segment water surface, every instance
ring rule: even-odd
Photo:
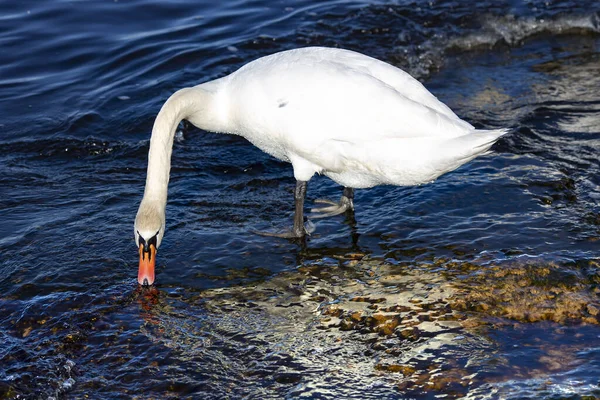
[[[11,2],[0,5],[0,248],[0,398],[315,398],[509,398],[556,399],[600,396],[600,269],[598,265],[600,161],[600,10],[595,1],[431,1],[336,1],[325,4],[298,0],[213,2],[136,0],[132,1]],[[132,225],[143,190],[150,129],[160,106],[174,90],[228,74],[250,60],[281,50],[311,45],[349,48],[382,59],[410,72],[462,117],[480,128],[513,127],[513,131],[494,146],[494,154],[481,157],[429,185],[408,188],[382,187],[357,191],[355,216],[315,221],[317,229],[305,245],[251,234],[251,229],[274,229],[291,223],[293,175],[290,166],[270,158],[241,138],[207,133],[182,123],[174,148],[165,240],[159,252],[157,287],[142,291],[136,284],[137,262]],[[311,180],[307,200],[338,197],[341,189],[325,177]]]

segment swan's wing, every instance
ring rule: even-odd
[[[417,81],[399,69],[360,54],[343,50],[319,48],[310,48],[289,51],[262,58],[248,64],[229,76],[226,97],[228,104],[227,117],[234,122],[236,132],[247,138],[261,149],[274,155],[286,151],[309,153],[331,140],[343,141],[357,144],[393,138],[438,137],[454,137],[463,135],[474,129],[471,125],[461,120],[431,94]]]
[[[467,124],[463,121],[446,105],[440,101],[420,82],[406,72],[399,68],[382,61],[351,50],[319,47],[310,47],[291,50],[277,54],[277,62],[283,64],[287,63],[300,64],[304,63],[318,68],[320,64],[335,64],[342,68],[372,77],[391,87],[403,96],[417,103],[432,109],[439,113]]]
[[[377,59],[355,52],[348,50],[336,49],[325,49],[328,53],[331,50],[331,55],[335,61],[343,64],[351,68],[359,69],[392,87],[397,91],[406,97],[418,103],[428,107],[452,119],[459,119],[457,115],[446,105],[440,101],[417,80],[409,74],[401,69]]]

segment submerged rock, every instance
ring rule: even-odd
[[[570,323],[583,323],[600,324],[600,317],[597,312],[600,308],[600,288],[592,284],[591,279],[585,272],[572,270],[552,263],[540,264],[515,264],[489,267],[474,275],[454,284],[459,290],[452,300],[452,306],[454,310],[480,313],[484,315],[503,317],[521,322],[553,321],[561,324]]]

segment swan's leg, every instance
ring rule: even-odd
[[[306,232],[304,226],[304,203],[306,195],[307,187],[307,181],[296,181],[296,187],[294,193],[295,207],[294,220],[294,224],[292,230],[294,237],[300,237],[304,236]]]
[[[307,232],[304,226],[304,209],[303,211],[307,187],[307,181],[301,181],[297,180],[294,192],[295,208],[293,229],[279,233],[277,233],[254,231],[256,233],[263,236],[286,238],[301,238],[305,236]]]
[[[353,201],[354,195],[354,189],[349,187],[344,187],[343,194],[339,202],[337,203],[330,200],[324,199],[319,199],[315,200],[315,203],[328,204],[330,205],[327,207],[315,208],[311,209],[310,218],[323,218],[338,215],[350,210],[354,209]]]

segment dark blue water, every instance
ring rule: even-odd
[[[185,1],[65,1],[18,1],[0,3],[0,346],[0,399],[97,398],[317,398],[563,398],[600,397],[600,273],[598,248],[600,237],[600,7],[596,1],[429,2],[339,1],[325,3],[296,0],[213,2]],[[383,187],[357,191],[355,219],[340,217],[316,221],[316,230],[305,245],[251,234],[252,229],[272,229],[291,223],[293,175],[290,166],[270,158],[239,137],[205,133],[182,123],[174,148],[165,238],[159,253],[156,287],[146,291],[136,287],[137,251],[133,239],[133,222],[143,190],[150,130],[160,106],[174,90],[222,76],[263,55],[308,44],[349,48],[400,66],[415,76],[461,117],[481,128],[514,127],[494,148],[495,153],[477,159],[431,184],[413,188]],[[324,177],[311,180],[307,200],[339,196],[340,188]]]

